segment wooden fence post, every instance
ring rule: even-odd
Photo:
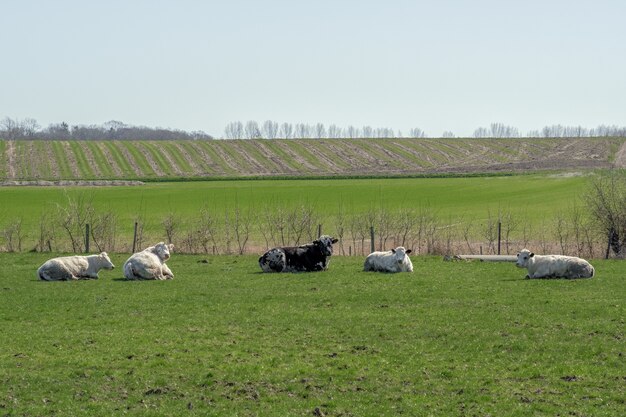
[[[375,239],[374,228],[372,225],[370,228],[370,233],[371,243],[370,245],[371,249],[370,253],[375,251]]]
[[[138,224],[136,221],[134,224],[134,233],[133,240],[132,253],[134,254],[136,251],[137,232]]]
[[[321,237],[322,233],[322,226],[320,223],[318,226],[318,238]]]
[[[498,245],[497,254],[500,255],[501,253],[501,223],[499,220],[498,225]]]
[[[85,253],[89,253],[90,251],[89,243],[90,243],[89,235],[90,231],[90,225],[88,224],[86,224],[85,233]]]

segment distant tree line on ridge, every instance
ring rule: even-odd
[[[5,117],[0,123],[0,139],[11,140],[181,140],[208,140],[214,137],[202,131],[196,131],[188,132],[180,130],[129,125],[119,121],[110,121],[100,125],[70,125],[65,122],[50,124],[47,128],[42,128],[35,119],[27,118],[21,120]]]
[[[203,131],[187,131],[157,127],[135,126],[112,120],[99,125],[71,125],[65,122],[49,124],[47,128],[42,128],[35,119],[27,118],[19,120],[6,117],[0,121],[0,140],[160,140],[209,140],[215,138]],[[360,127],[351,125],[343,127],[332,124],[280,123],[270,120],[260,123],[252,120],[245,123],[238,121],[228,123],[225,128],[223,139],[311,139],[334,138],[423,138],[430,137],[420,127],[411,128],[406,135],[391,128],[366,126]],[[587,128],[580,126],[549,125],[539,130],[531,130],[524,135],[515,127],[499,123],[492,123],[487,127],[480,127],[474,130],[472,138],[518,138],[525,137],[558,138],[607,137],[626,137],[626,126],[608,125],[600,125],[595,128]],[[451,138],[457,137],[452,131],[444,131],[441,135],[432,137]]]
[[[281,123],[269,120],[262,123],[252,120],[245,123],[237,120],[226,125],[223,138],[228,139],[292,139],[351,138],[396,138],[400,137],[417,138],[429,137],[421,128],[413,128],[409,130],[407,135],[389,128],[376,128],[369,126],[357,127],[350,125],[346,127],[341,127],[334,124],[327,126],[323,123],[309,124],[301,123],[293,124],[285,122]],[[621,127],[614,125],[602,125],[591,129],[578,126],[551,125],[539,130],[533,130],[528,132],[525,137],[559,138],[600,137],[626,137],[626,127]],[[515,138],[524,137],[521,133],[517,128],[499,123],[493,123],[488,127],[480,127],[475,130],[472,137],[477,138]],[[444,131],[440,138],[456,138],[455,134],[450,131]]]

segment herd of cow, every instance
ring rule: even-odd
[[[325,235],[310,243],[293,247],[277,247],[269,250],[259,258],[259,265],[263,272],[302,272],[327,270],[333,251],[332,245],[339,240]],[[586,260],[576,257],[557,255],[537,255],[524,248],[517,255],[516,267],[526,268],[528,272],[526,278],[589,278],[594,276],[595,270]],[[42,280],[51,281],[89,279],[97,279],[100,269],[112,270],[114,266],[106,252],[97,255],[58,257],[46,261],[38,270],[38,277]],[[131,256],[124,264],[124,277],[129,280],[162,280],[173,279],[174,275],[167,265],[173,245],[161,242]],[[408,255],[412,250],[401,247],[385,252],[373,252],[366,257],[363,270],[392,273],[399,272],[413,272],[413,265]]]

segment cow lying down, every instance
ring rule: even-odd
[[[403,247],[399,247],[386,252],[376,251],[367,256],[364,265],[364,271],[368,271],[389,272],[393,273],[398,272],[413,272],[413,265],[408,255],[412,251]]]
[[[52,281],[90,279],[98,279],[98,273],[100,269],[113,270],[114,266],[106,252],[103,252],[97,255],[60,257],[51,259],[45,262],[37,271],[38,276],[41,280]]]
[[[590,278],[594,276],[595,271],[592,265],[584,259],[576,257],[557,255],[536,255],[528,250],[523,248],[517,255],[516,266],[520,268],[527,268],[528,272],[526,278],[564,278],[568,279],[583,278]]]
[[[323,236],[311,243],[295,247],[279,247],[271,249],[259,258],[259,264],[263,272],[290,272],[321,271],[327,269],[333,250],[332,245],[339,240],[323,234]]]
[[[165,263],[170,257],[170,251],[174,249],[174,245],[161,242],[153,246],[147,248],[140,252],[134,254],[124,263],[124,274],[127,280],[160,280],[173,279],[174,275]]]

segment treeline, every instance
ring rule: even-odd
[[[302,139],[313,138],[317,139],[328,138],[390,138],[402,136],[401,132],[395,133],[393,129],[380,127],[376,128],[369,126],[359,127],[353,126],[341,127],[334,124],[327,126],[322,123],[311,124],[299,123],[293,124],[285,122],[280,124],[277,122],[268,120],[260,124],[255,121],[249,121],[245,123],[239,121],[231,122],[225,128],[224,135],[224,139]],[[424,132],[420,128],[415,128],[410,131],[411,137],[425,137]]]
[[[223,138],[228,139],[298,139],[347,138],[424,138],[429,137],[423,129],[415,127],[409,130],[406,135],[401,131],[385,127],[384,128],[367,126],[360,127],[352,126],[343,127],[332,124],[327,126],[322,123],[311,124],[301,123],[294,124],[285,122],[281,123],[270,120],[261,123],[252,120],[245,123],[237,120],[226,125]],[[473,132],[472,137],[477,138],[508,138],[531,137],[554,138],[609,137],[626,137],[626,127],[621,127],[614,125],[601,125],[595,128],[587,128],[580,126],[570,126],[556,125],[546,126],[540,130],[534,130],[527,132],[524,136],[518,128],[500,123],[493,123],[488,127],[479,127]],[[458,137],[453,132],[445,130],[441,135],[434,137],[451,138]]]
[[[214,137],[202,131],[194,131],[190,132],[173,129],[129,125],[119,121],[110,121],[100,125],[71,125],[65,122],[50,124],[47,128],[42,128],[35,119],[27,118],[19,120],[7,117],[0,121],[0,139],[11,140],[208,140]]]

